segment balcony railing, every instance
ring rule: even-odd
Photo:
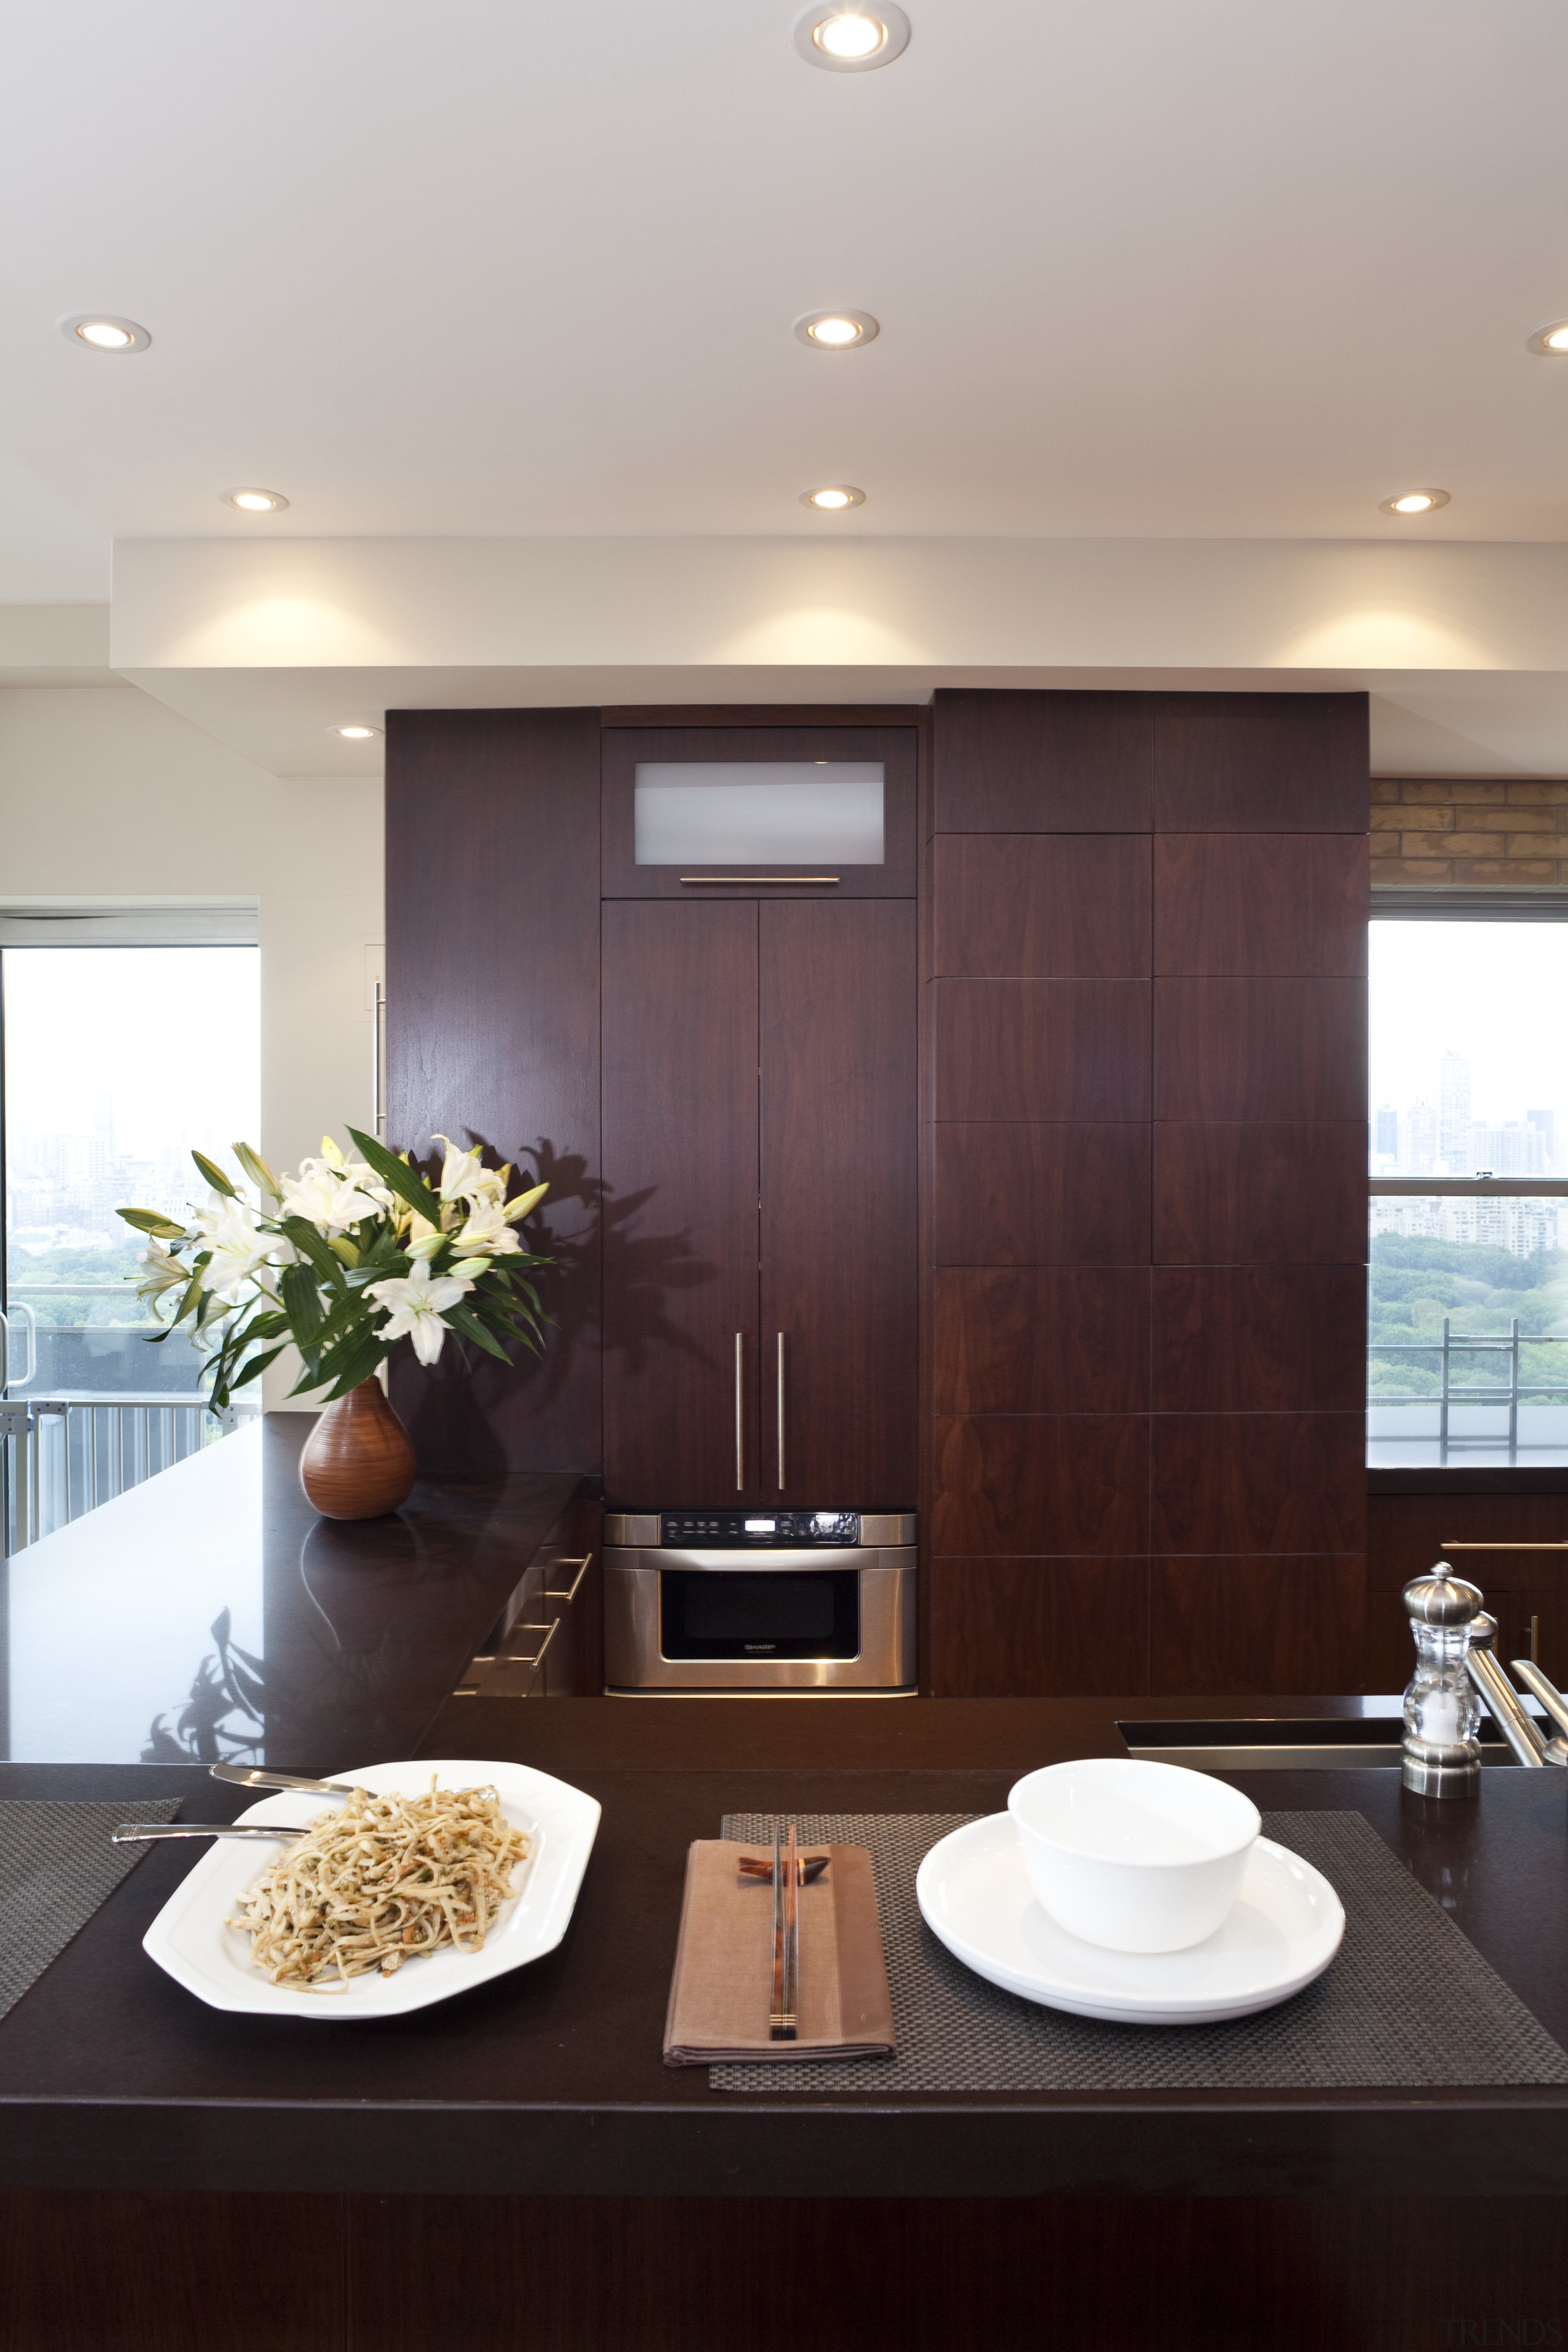
[[[1414,1355],[1436,1360],[1439,1376],[1437,1389],[1404,1394],[1368,1389],[1369,1412],[1390,1408],[1437,1408],[1437,1444],[1442,1460],[1452,1451],[1481,1449],[1495,1452],[1504,1443],[1510,1456],[1520,1446],[1519,1412],[1522,1401],[1549,1399],[1568,1404],[1568,1359],[1562,1380],[1552,1381],[1521,1381],[1521,1349],[1568,1345],[1568,1333],[1523,1332],[1516,1317],[1506,1333],[1453,1335],[1449,1317],[1443,1317],[1438,1339],[1406,1342],[1371,1342],[1368,1359]],[[1450,1409],[1475,1406],[1507,1410],[1506,1440],[1501,1433],[1450,1433]],[[1496,1376],[1456,1381],[1453,1367],[1455,1357],[1502,1360]]]
[[[0,1402],[0,1551],[7,1557],[224,1436],[260,1412],[259,1395],[245,1400],[222,1415],[211,1414],[204,1399],[149,1391],[111,1397],[66,1394],[36,1398],[15,1394]]]

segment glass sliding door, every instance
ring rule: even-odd
[[[15,1549],[187,1454],[216,1432],[202,1398],[202,1360],[183,1332],[152,1347],[153,1316],[135,1292],[142,1240],[114,1213],[121,1204],[149,1206],[181,1219],[205,1193],[189,1154],[194,1144],[227,1165],[233,1139],[259,1139],[259,952],[254,944],[6,945],[0,945],[0,1045],[4,1086],[4,1226],[0,1279],[5,1319],[6,1549]],[[28,936],[27,919],[0,917],[0,940]],[[37,927],[56,938],[66,926],[53,920]]]

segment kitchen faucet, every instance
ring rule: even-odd
[[[1568,1703],[1535,1663],[1535,1620],[1531,1620],[1531,1658],[1511,1660],[1511,1671],[1541,1704],[1555,1729],[1552,1738],[1545,1741],[1534,1718],[1524,1709],[1493,1658],[1488,1655],[1496,1633],[1495,1622],[1482,1614],[1474,1622],[1471,1650],[1482,1654],[1473,1665],[1468,1657],[1467,1667],[1484,1695],[1500,1727],[1520,1762],[1568,1766]],[[1568,1551],[1568,1540],[1488,1542],[1458,1539],[1442,1546],[1446,1551]],[[1521,1740],[1536,1752],[1527,1755],[1521,1750]]]

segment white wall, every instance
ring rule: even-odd
[[[260,907],[263,1151],[274,1167],[289,1168],[348,1120],[368,1126],[372,1112],[372,1015],[366,1004],[366,946],[383,939],[384,821],[379,779],[277,778],[239,757],[131,687],[0,688],[0,898],[254,898]],[[268,1375],[268,1407],[280,1405],[284,1379]]]

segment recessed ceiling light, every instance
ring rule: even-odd
[[[801,492],[799,503],[821,511],[840,511],[865,503],[866,493],[853,486],[836,485],[821,487]]]
[[[1526,349],[1538,355],[1568,357],[1568,320],[1552,323],[1540,329],[1528,339]]]
[[[793,37],[797,52],[810,64],[833,71],[861,71],[884,66],[900,55],[911,37],[909,20],[901,9],[882,0],[861,5],[861,0],[817,0],[796,18]]]
[[[228,489],[220,495],[224,501],[247,513],[262,513],[281,510],[289,506],[289,500],[281,494],[259,488],[249,487]]]
[[[345,740],[357,741],[374,739],[381,736],[384,730],[376,727],[362,723],[349,723],[329,727],[326,731]]]
[[[1389,515],[1406,517],[1426,513],[1449,502],[1449,494],[1441,488],[1428,488],[1396,494],[1379,502],[1379,510]]]
[[[60,331],[69,340],[100,352],[124,354],[147,349],[152,341],[149,331],[132,320],[96,313],[72,315],[58,321]]]
[[[846,310],[811,311],[795,320],[793,329],[797,338],[813,348],[839,351],[859,347],[875,339],[880,331],[878,320],[868,313]]]

